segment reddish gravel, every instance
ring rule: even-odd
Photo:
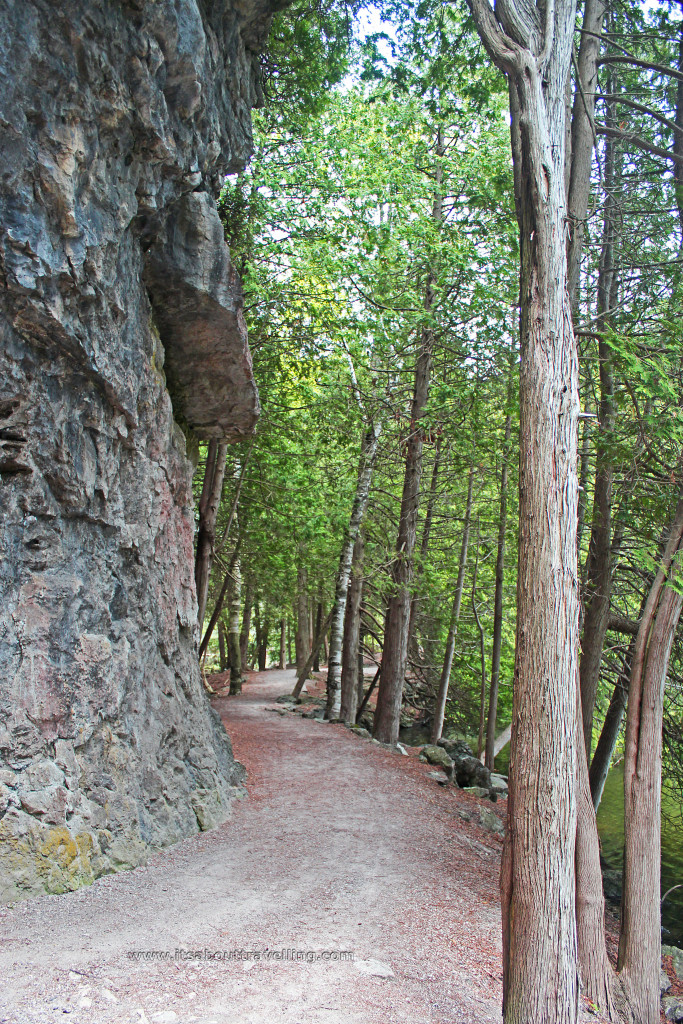
[[[276,713],[273,698],[292,689],[294,673],[271,671],[251,677],[241,697],[214,700],[234,742],[236,755],[248,767],[248,795],[224,826],[156,854],[146,867],[102,879],[78,893],[38,898],[0,912],[1,1020],[15,1024],[49,1021],[214,1024],[469,1024],[500,1021],[500,918],[497,883],[501,838],[460,817],[457,810],[478,813],[478,801],[465,793],[441,789],[427,766],[355,736],[343,727]],[[129,959],[127,951],[146,949],[351,951],[356,961],[206,961],[139,962]],[[372,959],[390,968],[394,977],[377,977],[358,970]]]

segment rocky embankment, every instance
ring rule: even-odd
[[[238,437],[252,432],[258,410],[238,282],[226,247],[214,200],[225,173],[243,168],[251,149],[250,109],[259,101],[258,56],[271,20],[270,0],[63,0],[0,4],[0,271],[3,283],[0,322],[0,872],[4,901],[42,890],[60,892],[145,859],[149,850],[224,820],[242,776],[223,728],[206,701],[197,667],[193,547],[192,456],[198,437]]]

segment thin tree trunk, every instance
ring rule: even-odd
[[[259,672],[265,672],[267,664],[268,641],[269,633],[269,620],[267,610],[264,609],[264,613],[260,625],[260,629],[257,628],[257,645],[258,667]]]
[[[226,653],[225,628],[222,621],[219,619],[218,626],[219,656],[220,671],[222,672],[226,671],[228,664]]]
[[[495,740],[494,747],[494,758],[509,744],[511,736],[511,726],[507,726],[498,736]]]
[[[610,1020],[619,1020],[614,1001],[616,979],[606,952],[604,921],[604,899],[596,816],[590,791],[586,757],[582,731],[576,728],[577,754],[577,824],[576,847],[576,904],[577,944],[583,990],[590,1001]],[[580,693],[577,687],[577,722],[581,722]]]
[[[235,695],[241,693],[242,685],[242,666],[240,646],[241,579],[240,565],[237,559],[233,568],[230,588],[229,621],[228,641],[230,668],[230,694]]]
[[[363,698],[364,686],[364,643],[363,616],[362,593],[361,595],[361,606],[359,612],[359,636],[357,652],[357,670],[356,674],[357,678],[357,695],[356,706],[358,707]],[[356,715],[354,721],[357,721],[358,711],[356,711]]]
[[[241,535],[239,536],[233,553],[230,564],[226,573],[211,617],[200,643],[198,654],[199,660],[203,657],[220,616],[228,591],[233,570],[238,559],[241,545]]]
[[[309,676],[311,671],[315,654],[321,647],[326,633],[330,626],[332,615],[332,609],[326,617],[322,624],[320,633],[314,640],[312,651],[302,669],[298,674],[296,683],[292,693],[293,698],[299,696],[306,680]]]
[[[508,76],[516,208],[520,229],[520,450],[517,626],[507,829],[501,872],[504,1015],[506,1024],[575,1024],[578,1010],[578,971],[575,908],[576,767],[578,615],[577,570],[577,481],[578,361],[567,288],[565,162],[566,92],[575,23],[575,3],[534,5],[514,0],[491,7],[486,0],[470,0],[477,28],[490,56]]]
[[[485,765],[492,771],[494,770],[497,708],[499,692],[503,618],[503,594],[507,517],[508,469],[510,451],[512,386],[513,380],[513,364],[511,356],[507,398],[507,412],[505,426],[503,455],[501,469],[499,516],[495,576],[494,609],[491,673],[486,739]]]
[[[322,602],[318,600],[316,610],[315,635],[320,631],[320,627],[322,622],[323,610]],[[313,664],[313,671],[316,672],[320,670],[320,665],[319,650],[315,656]]]
[[[284,670],[286,666],[286,639],[287,635],[286,624],[286,619],[282,618],[280,621],[280,637],[279,658],[279,662],[278,666],[280,670]]]
[[[618,621],[620,626],[627,626],[631,638],[625,660],[612,693],[597,745],[589,768],[589,780],[592,800],[596,815],[601,800],[605,782],[610,768],[612,757],[618,738],[628,698],[629,682],[640,619],[643,613],[647,597],[645,596],[640,607],[638,623]],[[619,527],[615,530],[612,545],[612,558],[616,557],[623,538],[623,528]],[[660,541],[658,554],[663,556],[669,531],[665,530]],[[610,614],[609,628],[615,628],[614,616]],[[650,576],[647,586],[648,592],[655,576]]]
[[[581,444],[579,458],[579,494],[577,512],[577,558],[580,554],[585,523],[586,502],[591,460],[591,414],[589,410],[590,402],[591,388],[589,384],[584,386],[581,399],[581,403],[584,415],[581,426]],[[586,397],[584,402],[584,393]]]
[[[435,447],[435,453],[430,482],[430,486],[420,547],[420,554],[415,573],[415,583],[419,580],[423,573],[428,554],[434,510],[436,502],[438,479],[440,466],[441,448],[438,438]],[[415,662],[417,658],[416,630],[419,600],[418,594],[414,594],[411,600],[410,611],[408,645],[411,659]]]
[[[255,598],[253,611],[255,638],[251,662],[252,670],[257,662],[259,655],[261,631],[261,612],[259,595],[257,593]]]
[[[210,571],[213,558],[216,530],[216,522],[223,484],[227,451],[227,442],[212,440],[209,444],[202,494],[199,507],[199,523],[197,537],[197,546],[195,562],[195,580],[198,604],[198,621],[201,629],[206,611]]]
[[[348,724],[353,724],[356,720],[359,686],[359,660],[362,594],[363,590],[363,567],[364,545],[362,534],[359,534],[354,545],[352,567],[346,609],[342,650],[340,720]]]
[[[297,671],[301,671],[310,653],[309,636],[309,619],[307,585],[307,569],[300,565],[297,571],[297,602],[296,613],[297,627],[295,639]]]
[[[357,714],[356,720],[357,722],[365,709],[370,698],[380,677],[381,669],[379,666],[367,690],[360,703]]]
[[[348,527],[343,541],[336,581],[335,596],[331,622],[327,680],[327,705],[326,714],[329,719],[339,718],[341,699],[341,665],[344,622],[354,548],[362,520],[368,505],[372,475],[376,459],[381,428],[378,422],[368,428],[362,443],[355,495]]]
[[[567,204],[567,215],[570,228],[568,247],[568,290],[570,302],[573,311],[577,309],[579,298],[580,267],[591,192],[591,174],[593,154],[596,138],[594,125],[595,109],[595,99],[602,28],[606,4],[601,0],[586,0],[577,63],[578,74],[571,121],[571,165]]]
[[[484,748],[485,713],[486,685],[486,664],[485,635],[476,604],[476,588],[478,571],[479,551],[479,532],[478,530],[477,543],[477,549],[473,576],[471,600],[473,613],[480,640],[480,711],[477,752],[477,756],[481,761]]]
[[[233,524],[237,517],[237,512],[242,486],[253,450],[254,450],[255,438],[251,444],[242,463],[239,475],[237,479],[235,490],[227,522],[223,530],[220,541],[215,546],[215,551],[216,555],[220,554],[228,541]]]
[[[242,621],[240,633],[240,658],[243,669],[246,668],[248,657],[248,649],[251,624],[252,602],[252,586],[250,578],[248,577],[245,589],[244,604],[242,616]]]
[[[660,1011],[659,978],[661,951],[660,897],[661,849],[661,760],[663,695],[673,637],[680,617],[683,597],[667,583],[670,575],[680,586],[681,576],[680,552],[683,547],[683,502],[681,498],[676,510],[662,562],[645,604],[636,641],[629,689],[624,758],[624,814],[625,834],[622,909],[618,964],[619,973],[630,1005],[639,1024],[658,1024]]]
[[[455,646],[455,641],[460,614],[468,550],[473,492],[473,487],[475,468],[471,465],[468,476],[468,487],[466,508],[459,562],[458,573],[446,645],[442,672],[435,707],[431,737],[432,743],[437,743],[442,733]]]
[[[596,814],[625,707],[636,647],[636,637],[632,637],[624,667],[614,691],[590,771],[586,776],[585,744],[580,744],[578,753],[579,787],[579,804],[577,824],[577,890],[576,909],[579,952],[584,989],[587,995],[603,1014],[613,1020],[622,1020],[639,1024],[640,1019],[628,996],[623,977],[614,974],[606,958],[604,926],[604,907]],[[665,530],[658,554],[664,556],[668,534]],[[616,533],[613,550],[618,549],[619,538]],[[647,603],[647,596],[641,607],[641,619]],[[586,777],[591,788],[586,792]]]
[[[683,159],[683,78],[679,77],[677,81],[677,87],[675,117],[675,122],[677,129],[674,134],[672,149],[675,156]],[[683,163],[679,161],[673,163],[673,173],[676,186],[675,191],[680,225],[683,233]],[[683,72],[683,25],[679,35],[679,49],[678,70]]]
[[[600,389],[598,449],[594,491],[593,514],[589,552],[579,674],[583,720],[583,731],[587,760],[590,764],[594,712],[605,638],[608,626],[612,585],[612,544],[611,513],[614,470],[608,450],[615,423],[614,392],[611,364],[611,352],[603,333],[609,325],[609,317],[617,297],[617,277],[614,270],[614,250],[616,240],[614,182],[618,171],[615,165],[614,140],[608,140],[606,144],[605,171],[607,194],[604,216],[602,246],[598,283],[598,310],[600,329],[598,345]]]
[[[421,424],[427,406],[434,345],[434,331],[430,325],[422,327],[418,356],[416,361],[409,436],[406,441],[405,468],[396,553],[391,570],[393,592],[386,610],[382,662],[373,730],[374,738],[387,743],[396,744],[398,737],[407,658],[410,605],[410,586],[412,579],[423,457],[423,434]],[[436,189],[432,211],[433,226],[438,230],[443,220],[443,200],[441,186],[443,169],[441,160],[445,151],[442,129],[438,129],[436,144],[436,165],[435,169]],[[425,288],[424,309],[428,314],[435,303],[434,277],[430,270]]]
[[[596,813],[599,807],[604,787],[611,764],[613,754],[619,735],[628,697],[628,677],[635,641],[631,643],[624,674],[620,673],[618,680],[614,687],[599,739],[590,766],[589,778],[592,802]]]

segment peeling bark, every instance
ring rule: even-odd
[[[507,0],[496,5],[495,13],[485,0],[469,0],[477,28],[493,61],[508,75],[515,192],[521,251],[520,296],[520,438],[518,608],[508,808],[508,824],[501,877],[504,967],[504,1015],[506,1024],[575,1024],[578,1010],[578,969],[575,913],[576,763],[576,710],[578,666],[577,477],[578,361],[567,288],[565,167],[566,91],[574,30],[575,6],[572,2],[540,6]]]
[[[683,502],[681,498],[673,519],[662,563],[646,601],[635,646],[629,691],[624,758],[624,808],[625,836],[622,911],[618,966],[621,981],[636,1018],[642,1024],[658,1024],[660,1011],[659,974],[661,958],[660,906],[661,844],[661,762],[663,694],[673,637],[680,617],[683,596],[667,583],[674,578],[679,586],[681,581],[681,550],[683,546]]]

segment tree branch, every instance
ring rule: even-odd
[[[481,39],[489,55],[498,68],[505,73],[511,73],[520,66],[520,48],[501,28],[487,0],[467,0],[471,12]]]
[[[610,128],[605,126],[597,125],[596,130],[598,135],[619,139],[628,142],[637,148],[656,156],[669,160],[678,165],[683,165],[683,156],[679,155],[650,143],[641,137],[616,129]]]
[[[633,620],[610,611],[608,623],[608,628],[613,631],[633,636],[637,635],[639,627],[639,620]]]
[[[606,55],[598,59],[598,65],[615,63],[628,64],[648,70],[679,80],[683,80],[683,72],[667,66],[648,62],[631,56],[610,55]]]
[[[619,93],[613,94],[596,93],[596,99],[600,99],[606,101],[614,101],[621,105],[627,106],[641,112],[646,114],[663,125],[678,133],[681,129],[674,122],[660,114],[653,109],[630,99]]]

